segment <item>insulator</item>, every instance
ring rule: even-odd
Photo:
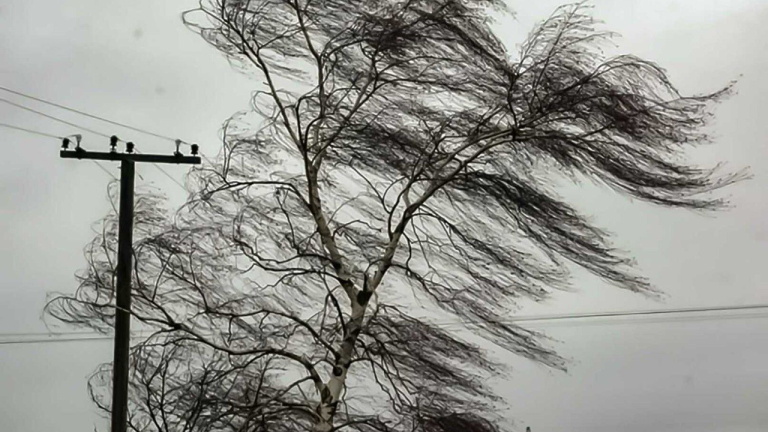
[[[127,142],[126,145],[126,152],[129,153],[133,153],[134,149],[134,143],[132,142]]]

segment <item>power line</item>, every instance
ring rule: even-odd
[[[83,335],[83,337],[51,337],[47,339],[22,339],[0,340],[0,345],[14,345],[56,343],[65,343],[91,341],[109,341],[113,340],[113,335],[101,335],[97,333],[73,332],[71,333],[60,333],[62,334]],[[135,339],[148,336],[139,334],[137,335],[131,335],[131,339]]]
[[[4,91],[29,99],[72,112],[94,119],[98,120],[151,136],[176,143],[177,141],[186,146],[190,146],[191,144],[182,140],[140,128],[92,114],[44,99],[26,94],[6,87],[0,86],[0,90]],[[210,160],[201,152],[201,156],[210,164],[213,165],[212,161]]]
[[[18,332],[14,333],[10,332],[4,333],[0,333],[0,337],[8,338],[11,337],[59,337],[66,336],[91,335],[95,335],[102,334],[94,331],[64,331],[62,332]]]
[[[513,318],[500,322],[504,324],[514,324],[522,322],[554,322],[570,320],[586,319],[590,320],[619,317],[633,317],[666,316],[675,314],[682,315],[698,313],[725,312],[743,311],[768,309],[768,304],[757,304],[755,305],[673,309],[617,312],[606,312],[581,314],[542,315]],[[64,332],[62,333],[0,333],[0,337],[11,338],[17,338],[9,341],[0,341],[0,345],[11,344],[24,344],[66,342],[73,341],[110,339],[110,336],[98,336],[100,333],[90,332]],[[768,311],[760,314],[717,316],[702,316],[678,317],[679,321],[688,320],[706,321],[727,318],[755,318],[768,316]],[[457,327],[479,325],[481,323],[466,323],[456,321],[452,322],[432,323],[440,327]],[[152,333],[132,334],[133,338],[145,337]],[[61,338],[57,335],[71,336],[67,338]],[[40,339],[40,337],[47,337],[50,339]],[[72,337],[80,334],[83,337]]]
[[[152,165],[177,185],[183,190],[186,192],[186,187],[182,184],[165,170],[157,165],[154,164]]]
[[[186,192],[186,187],[183,185],[176,179],[172,176],[165,170],[163,168],[156,164],[152,164],[152,165],[182,189]],[[135,149],[136,153],[141,153],[141,152]]]
[[[665,315],[693,313],[700,313],[740,311],[768,309],[768,304],[755,304],[753,305],[708,307],[692,308],[684,308],[653,310],[628,311],[601,312],[578,314],[564,314],[552,315],[524,316],[502,321],[502,323],[512,323],[542,321],[558,321],[563,320],[586,319],[621,317]],[[464,323],[444,323],[448,325]]]
[[[36,110],[16,103],[0,97],[0,102],[3,102],[21,109],[31,112],[61,123],[84,130],[103,137],[110,138],[110,136],[102,133],[82,126],[74,123],[69,122]]]
[[[64,137],[59,136],[38,131],[30,129],[12,125],[4,123],[0,123],[0,127],[4,127],[15,130],[22,131],[32,134],[43,136],[56,139],[63,139]],[[98,167],[108,175],[114,179],[117,180],[116,176],[110,172],[104,165],[97,161],[93,161]]]
[[[16,340],[0,341],[0,345],[13,345],[30,344],[53,343],[61,343],[82,342],[86,341],[107,340],[112,340],[112,338],[107,336],[100,336],[96,337],[76,337],[66,338],[44,339],[20,339]]]
[[[738,313],[733,314],[701,315],[688,316],[680,315],[630,317],[613,319],[612,318],[588,320],[560,321],[544,321],[527,323],[523,325],[533,328],[569,327],[613,325],[661,324],[666,323],[699,322],[706,322],[726,320],[743,320],[760,319],[768,317],[768,312]]]
[[[115,175],[108,170],[103,164],[98,161],[94,161],[96,160],[92,161],[103,171],[115,180],[117,181],[118,179]]]
[[[156,165],[154,165],[157,169],[161,171],[164,175],[185,191],[186,191],[186,187],[183,185],[166,171],[160,167]]]
[[[106,134],[84,127],[75,123],[69,122],[33,109],[2,98],[0,98],[0,102],[4,102],[16,107],[20,108],[70,126],[85,130],[103,137],[110,138],[110,136]],[[64,137],[61,137],[11,125],[1,124],[1,125],[6,127],[53,138],[60,139]],[[153,164],[154,166],[181,188],[186,191],[186,189],[182,184],[163,169],[155,164]],[[105,168],[102,164],[97,161],[93,161],[96,165],[113,178],[116,179],[114,175]],[[139,153],[138,149],[136,152]]]
[[[10,93],[46,104],[52,106],[69,111],[91,118],[142,133],[159,138],[171,141],[175,141],[175,139],[170,137],[145,130],[119,122],[95,115],[60,104],[36,97],[17,91],[1,86],[0,89]],[[187,146],[188,144],[182,141]]]
[[[4,127],[15,130],[27,132],[29,133],[47,137],[57,139],[63,139],[63,137],[58,136],[50,134],[29,129],[4,123],[0,123],[0,127]]]

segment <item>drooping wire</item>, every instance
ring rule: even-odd
[[[118,180],[118,178],[112,173],[102,164],[98,161],[94,160],[92,160],[100,169],[106,173],[115,180]]]
[[[163,174],[177,185],[186,192],[186,187],[182,184],[165,170],[157,164],[151,164],[156,168]],[[139,154],[141,153],[140,151],[136,149],[135,152]]]

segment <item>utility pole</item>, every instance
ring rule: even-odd
[[[77,140],[75,149],[69,150],[70,140],[66,137],[63,141],[60,156],[66,159],[85,159],[111,161],[120,161],[121,165],[119,215],[116,302],[115,335],[113,369],[111,432],[126,432],[127,428],[128,381],[129,369],[131,288],[131,274],[133,253],[132,246],[133,241],[134,189],[135,162],[183,164],[201,164],[201,159],[197,155],[199,147],[195,144],[191,145],[192,156],[184,156],[178,151],[181,141],[177,141],[176,152],[172,155],[135,154],[133,142],[126,143],[126,153],[119,153],[116,148],[118,139],[115,135],[110,138],[111,152],[90,152],[80,147],[80,136],[75,136]]]

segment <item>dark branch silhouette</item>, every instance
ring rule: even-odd
[[[612,247],[609,236],[555,193],[552,181],[591,179],[620,192],[660,206],[707,210],[726,205],[712,192],[745,176],[686,164],[684,150],[711,141],[705,130],[713,104],[732,92],[730,86],[706,95],[681,96],[658,65],[630,55],[605,58],[600,48],[613,34],[599,30],[583,4],[563,6],[533,30],[518,52],[509,52],[488,26],[490,15],[506,13],[502,0],[206,0],[184,16],[185,22],[243,72],[256,75],[262,87],[253,96],[253,112],[236,113],[223,127],[222,150],[215,164],[189,174],[192,198],[172,216],[163,210],[161,198],[146,192],[137,202],[133,318],[148,335],[132,348],[130,426],[137,431],[498,431],[509,426],[493,412],[499,400],[486,383],[506,370],[479,347],[440,324],[462,322],[470,335],[542,364],[563,370],[565,362],[544,343],[542,335],[508,323],[520,299],[544,300],[554,290],[568,287],[569,267],[578,266],[622,289],[653,295],[655,289],[632,268],[632,261]],[[107,331],[112,327],[117,216],[105,219],[102,232],[86,250],[88,265],[75,295],[57,297],[48,304],[48,313],[65,322]],[[101,368],[90,381],[93,399],[106,410],[109,368]]]

